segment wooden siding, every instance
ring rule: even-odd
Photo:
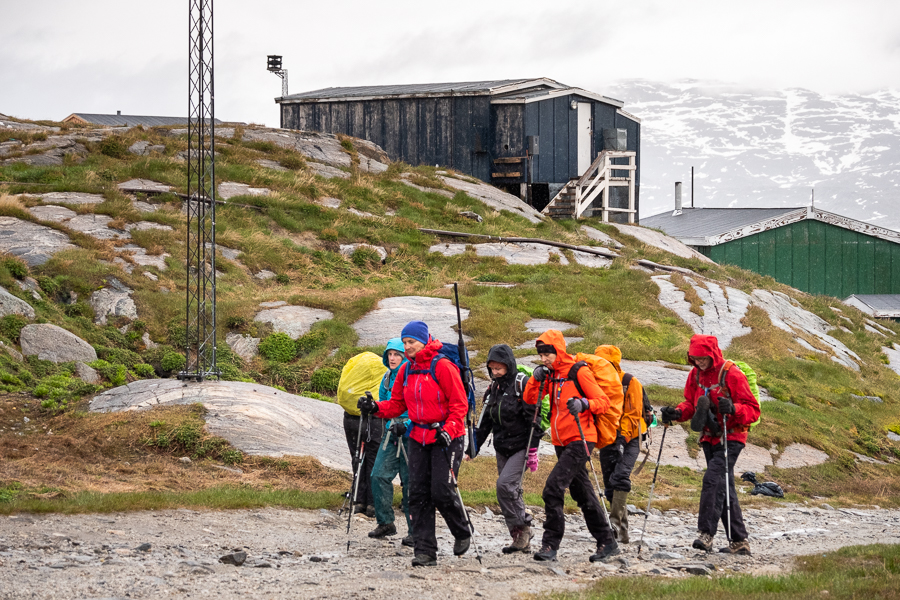
[[[735,265],[774,278],[778,281],[806,292],[844,298],[853,294],[900,294],[900,244],[877,238],[816,220],[804,220],[714,246],[697,248],[716,262]]]

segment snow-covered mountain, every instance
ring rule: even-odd
[[[884,90],[869,94],[825,95],[802,89],[763,91],[693,81],[662,83],[634,80],[604,90],[605,94],[625,100],[625,109],[642,119],[641,216],[649,216],[674,207],[674,181],[682,181],[685,205],[690,202],[690,167],[695,166],[695,205],[717,207],[735,206],[772,207],[808,205],[815,187],[815,205],[820,208],[888,228],[900,230],[900,90]]]

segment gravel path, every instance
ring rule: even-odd
[[[459,559],[451,556],[452,537],[439,519],[440,566],[414,570],[410,565],[412,550],[399,545],[399,537],[383,541],[371,540],[364,535],[375,526],[373,521],[356,515],[349,554],[347,550],[346,522],[332,511],[275,509],[222,511],[169,510],[132,513],[73,515],[18,515],[0,518],[0,598],[156,598],[161,596],[203,598],[365,598],[378,600],[440,598],[513,598],[519,594],[577,588],[607,574],[656,574],[684,578],[717,570],[772,574],[790,568],[789,556],[826,551],[853,544],[900,543],[900,510],[831,510],[804,506],[776,505],[764,511],[752,509],[745,512],[752,538],[754,557],[727,557],[717,553],[706,555],[689,548],[695,536],[695,514],[676,511],[650,516],[642,559],[638,559],[635,542],[609,564],[591,564],[586,559],[594,549],[580,515],[571,515],[558,563],[536,563],[529,555],[503,556],[499,549],[509,541],[501,518],[483,510],[472,516],[485,559],[480,566],[473,551]],[[246,563],[239,567],[219,563],[220,557],[239,549],[247,553]],[[644,518],[632,515],[632,538],[637,539]],[[659,552],[673,553],[670,558],[660,558]],[[725,544],[721,532],[716,543]]]

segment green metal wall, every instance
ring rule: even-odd
[[[806,292],[844,298],[852,294],[900,294],[900,244],[891,242],[814,220],[805,220],[715,246],[696,248],[718,263],[735,265],[765,275],[770,275],[778,281]]]

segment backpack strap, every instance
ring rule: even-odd
[[[514,391],[516,396],[519,397],[523,396],[525,386],[530,376],[524,373],[519,372],[516,375],[514,383]]]
[[[719,377],[719,388],[723,391],[723,395],[728,398],[731,399],[730,389],[728,388],[725,380],[727,373],[734,364],[731,360],[726,360],[722,366],[720,370]]]
[[[628,398],[628,389],[633,378],[633,375],[629,373],[625,373],[622,379],[623,393],[623,405],[622,416],[620,417],[619,424],[617,430],[617,439],[622,433],[622,421],[624,420],[626,412],[625,408],[625,404]]]
[[[577,374],[579,370],[583,367],[587,366],[587,361],[578,361],[571,367],[567,375],[567,379],[573,382],[578,391],[582,397],[586,397],[585,393],[580,384],[578,380]]]

